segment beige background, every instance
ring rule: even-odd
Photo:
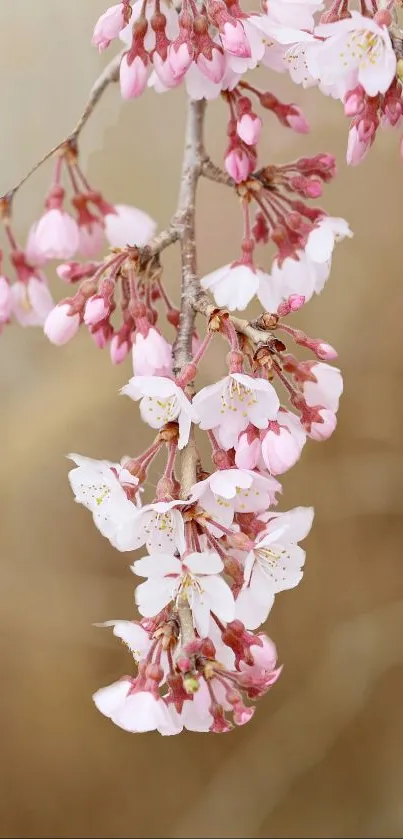
[[[348,172],[343,162],[348,127],[339,104],[292,88],[284,78],[266,76],[274,91],[304,104],[314,130],[307,139],[283,130],[267,115],[265,139],[266,162],[327,149],[340,157],[340,176],[327,190],[322,204],[331,212],[347,217],[356,237],[338,249],[329,286],[300,316],[299,324],[338,346],[346,384],[338,431],[327,445],[308,444],[301,463],[285,481],[284,506],[315,504],[316,518],[303,585],[277,599],[268,627],[285,665],[280,683],[261,703],[253,723],[222,738],[190,734],[170,739],[124,734],[94,711],[90,693],[131,668],[128,654],[106,633],[90,624],[111,617],[132,617],[132,583],[127,556],[116,554],[95,530],[87,512],[74,505],[68,487],[66,453],[72,450],[109,459],[136,453],[150,435],[139,423],[136,406],[116,394],[131,372],[128,364],[115,370],[84,334],[62,350],[49,346],[40,331],[8,327],[1,338],[1,552],[0,835],[18,837],[211,837],[402,836],[403,571],[402,567],[403,413],[403,294],[401,282],[402,178],[397,131],[380,136],[368,162]],[[102,0],[2,1],[0,13],[0,192],[7,190],[48,147],[69,132],[103,63],[89,43],[94,20],[104,7]],[[183,91],[158,98],[149,92],[141,101],[121,105],[117,89],[109,90],[82,138],[82,157],[90,178],[110,200],[140,204],[164,225],[174,205],[182,139]],[[224,189],[203,183],[199,203],[200,270],[210,270],[235,256],[240,223],[236,203]],[[22,238],[39,208],[51,171],[46,167],[20,192],[15,205],[17,229]],[[218,162],[223,152],[223,105],[214,102],[208,117],[209,150]],[[178,289],[177,264],[173,255],[166,259],[170,287]],[[55,295],[66,291],[54,280]]]

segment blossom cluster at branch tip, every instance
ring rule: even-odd
[[[91,42],[102,53],[115,42],[123,47],[109,80],[118,81],[123,100],[165,93],[183,84],[192,108],[197,105],[198,121],[187,135],[179,203],[167,227],[157,233],[157,223],[144,209],[108,201],[82,170],[77,129],[54,151],[54,170],[39,216],[30,227],[24,248],[18,242],[12,219],[13,190],[0,200],[6,247],[0,253],[0,332],[14,319],[22,326],[40,326],[51,343],[60,347],[86,331],[99,349],[106,349],[113,364],[129,363],[131,371],[120,392],[151,431],[147,447],[116,462],[70,454],[69,480],[76,501],[90,512],[96,527],[118,553],[128,553],[135,583],[133,601],[139,619],[104,622],[131,652],[130,674],[96,691],[93,698],[98,710],[125,731],[173,735],[185,731],[223,733],[252,720],[256,703],[281,676],[276,647],[263,630],[279,595],[300,585],[307,557],[301,544],[308,537],[315,513],[310,505],[279,510],[283,476],[303,458],[307,441],[326,441],[335,431],[343,382],[335,348],[325,339],[309,335],[296,325],[300,309],[325,289],[340,243],[354,235],[344,217],[330,215],[318,203],[337,174],[335,156],[326,152],[304,155],[305,134],[311,129],[299,103],[281,100],[274,91],[277,73],[287,74],[292,83],[340,101],[348,119],[347,162],[356,166],[367,156],[380,129],[402,125],[403,35],[399,28],[394,3],[361,2],[359,11],[347,0],[263,0],[260,9],[243,9],[239,0],[122,0],[103,11],[95,25]],[[195,185],[201,176],[228,187],[240,211],[240,235],[228,237],[227,264],[216,266],[207,252],[196,260]],[[203,145],[204,101],[218,99],[224,115],[221,168],[212,162]],[[273,149],[282,130],[298,133],[301,153],[295,160],[268,161],[267,139]],[[179,241],[182,252],[182,277],[168,276],[162,251]],[[64,285],[66,296],[54,303],[51,270]],[[262,310],[252,321],[240,316],[253,300]],[[260,66],[260,88],[252,72]],[[92,91],[88,114],[99,94]],[[205,269],[199,278],[196,263]]]

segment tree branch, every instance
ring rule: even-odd
[[[194,331],[196,314],[195,304],[202,291],[197,273],[196,232],[196,219],[195,215],[197,186],[201,171],[204,154],[203,141],[203,125],[206,104],[204,100],[198,101],[189,100],[187,117],[184,154],[178,208],[174,218],[174,223],[179,232],[181,251],[181,291],[180,320],[177,337],[173,349],[173,370],[178,375],[192,358],[192,339]],[[194,436],[194,431],[192,426],[188,444],[179,454],[178,475],[181,486],[181,494],[184,499],[189,496],[192,485],[196,482],[197,454]],[[192,615],[187,597],[183,596],[178,599],[177,609],[181,630],[181,642],[183,647],[195,638]],[[190,396],[192,392],[191,387],[186,390]]]
[[[229,317],[236,331],[244,335],[255,344],[263,343],[268,341],[273,338],[273,334],[271,330],[261,329],[255,326],[249,321],[237,317],[229,314]],[[195,310],[201,314],[209,318],[212,313],[217,310],[217,306],[211,303],[210,297],[201,290],[194,303]]]
[[[109,62],[94,84],[90,92],[88,100],[84,110],[80,118],[72,132],[58,144],[53,147],[38,161],[35,164],[21,180],[18,184],[8,191],[4,197],[7,201],[9,205],[17,192],[22,186],[40,167],[44,163],[65,146],[69,144],[76,144],[78,136],[90,117],[95,107],[106,89],[110,84],[118,81],[120,64],[125,51],[123,50]]]

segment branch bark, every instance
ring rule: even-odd
[[[178,208],[174,218],[174,224],[179,233],[181,252],[181,295],[179,328],[173,351],[173,370],[178,375],[192,358],[192,343],[196,314],[196,302],[201,293],[201,288],[197,272],[196,231],[196,194],[198,181],[201,174],[204,155],[203,138],[203,127],[206,104],[204,100],[198,101],[189,100],[186,125],[184,154]],[[196,481],[197,453],[194,436],[194,431],[192,426],[188,444],[179,454],[178,473],[183,498],[187,498],[193,485]],[[181,642],[183,648],[195,638],[192,616],[187,596],[183,594],[178,599],[177,607],[181,631]],[[189,397],[192,393],[191,385],[187,390]]]

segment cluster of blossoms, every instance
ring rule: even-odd
[[[184,83],[190,99],[179,205],[168,227],[157,234],[155,220],[134,207],[110,204],[87,180],[80,167],[76,131],[60,145],[43,215],[32,227],[24,250],[17,243],[10,216],[14,190],[2,199],[0,206],[15,282],[0,271],[0,328],[14,316],[23,325],[41,325],[52,344],[65,345],[83,326],[116,365],[131,356],[133,375],[121,391],[139,404],[140,418],[156,432],[147,450],[116,463],[71,455],[75,465],[68,476],[76,499],[91,511],[96,526],[118,552],[147,551],[130,567],[139,581],[134,592],[140,620],[106,622],[130,650],[138,670],[93,695],[97,708],[120,727],[132,732],[156,730],[167,736],[182,730],[224,732],[251,719],[255,701],[273,685],[280,673],[275,645],[260,629],[268,617],[277,594],[296,586],[302,578],[305,553],[299,543],[309,534],[314,514],[309,506],[278,512],[279,478],[298,462],[308,438],[322,442],[333,433],[343,385],[333,346],[292,326],[293,315],[325,287],[336,242],[352,235],[346,220],[332,217],[314,203],[336,174],[335,158],[325,152],[276,165],[258,162],[263,110],[271,111],[281,126],[304,134],[310,129],[300,108],[245,80],[245,73],[261,65],[341,100],[351,119],[347,158],[357,164],[369,150],[380,124],[396,125],[402,116],[399,43],[395,9],[363,4],[360,12],[348,9],[348,0],[337,0],[327,9],[320,0],[267,0],[259,12],[245,13],[236,0],[185,0],[175,5],[159,0],[123,0],[107,10],[96,23],[92,42],[102,51],[119,37],[126,47],[113,63],[109,81],[119,80],[123,99],[136,98],[149,86],[159,93]],[[195,203],[197,180],[203,176],[229,187],[240,202],[243,232],[231,262],[199,279],[196,268]],[[220,96],[228,113],[227,136],[222,169],[213,164],[204,150],[202,134],[205,100]],[[211,343],[226,342],[226,376],[197,391],[199,368]],[[182,258],[180,307],[171,300],[165,284],[162,251],[178,240]],[[43,268],[54,260],[57,276],[75,291],[54,305]],[[256,296],[263,307],[261,315],[251,322],[232,313],[243,311]],[[147,497],[149,469],[158,463],[162,466],[154,497]],[[257,245],[271,246],[271,269],[257,265]],[[201,457],[203,433],[210,450],[210,458]],[[196,315],[204,317],[206,329],[196,326]],[[71,210],[66,209],[67,185],[71,199]],[[172,333],[164,336],[164,319]],[[299,347],[309,355],[300,359]]]

